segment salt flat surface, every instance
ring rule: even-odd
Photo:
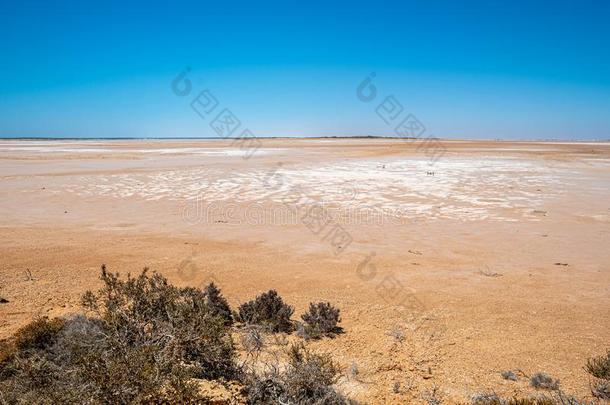
[[[270,155],[282,151],[284,148],[259,148],[255,150],[248,150],[237,147],[231,148],[188,147],[162,148],[104,147],[88,147],[92,145],[105,145],[104,143],[62,142],[26,142],[20,141],[18,142],[8,142],[0,143],[0,154],[2,152],[47,154],[51,153],[74,154],[147,154],[151,155],[158,154],[164,155],[179,154],[239,157],[245,157],[255,153],[259,156],[262,155]]]
[[[343,209],[377,209],[408,217],[443,218],[466,220],[492,220],[515,221],[515,217],[536,221],[540,219],[539,211],[546,200],[553,199],[572,181],[569,171],[555,168],[550,170],[540,162],[506,158],[442,158],[431,167],[427,158],[399,158],[354,159],[315,165],[302,164],[287,166],[277,166],[266,170],[245,168],[228,172],[215,168],[178,169],[153,172],[92,175],[81,177],[75,182],[67,184],[63,190],[85,196],[105,196],[117,198],[137,198],[152,201],[164,200],[188,202],[199,198],[207,203],[222,202],[249,203],[282,203],[296,192],[310,200],[321,202],[329,207]]]

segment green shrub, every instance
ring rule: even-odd
[[[271,332],[290,332],[294,329],[290,318],[294,312],[294,308],[284,303],[282,299],[275,290],[271,290],[258,296],[253,300],[243,304],[238,309],[238,311],[235,315],[236,320],[248,325],[261,325]]]
[[[212,314],[222,317],[225,321],[225,325],[232,325],[233,322],[231,310],[226,299],[221,295],[221,291],[214,283],[210,283],[204,290],[206,300],[206,304],[210,309]]]

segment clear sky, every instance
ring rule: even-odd
[[[218,109],[229,108],[241,122],[257,136],[393,135],[394,125],[386,124],[374,110],[390,94],[425,125],[428,135],[453,138],[556,139],[610,139],[610,1],[452,1],[282,2],[199,1],[190,3],[145,1],[118,2],[0,1],[0,137],[199,137],[216,136],[209,124],[213,117],[200,118],[189,104],[203,89],[209,89],[219,102]],[[356,97],[356,87],[373,71],[377,98],[367,104]],[[178,97],[172,90],[172,80],[188,66],[192,92]]]

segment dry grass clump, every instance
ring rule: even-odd
[[[337,325],[340,321],[340,310],[334,307],[329,303],[320,302],[316,304],[310,303],[308,312],[304,313],[301,317],[304,323],[298,330],[300,336],[306,339],[318,339],[325,336],[329,337],[333,337],[337,334],[342,332],[342,329]]]
[[[559,380],[555,379],[548,375],[544,373],[539,372],[531,376],[530,381],[531,386],[537,389],[558,390],[559,388]]]
[[[259,325],[264,327],[270,332],[291,332],[293,329],[293,324],[290,319],[294,311],[293,307],[284,303],[282,299],[275,290],[271,290],[258,296],[255,299],[243,304],[238,308],[238,312],[234,314],[236,320],[247,325]]]

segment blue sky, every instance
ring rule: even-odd
[[[190,3],[124,2],[9,2],[0,0],[0,136],[99,137],[203,137],[216,135],[209,125],[212,116],[202,120],[188,104],[201,90],[209,89],[219,101],[219,108],[228,108],[257,136],[392,135],[394,126],[384,123],[374,110],[390,94],[426,126],[428,135],[452,138],[555,139],[610,139],[610,2],[524,2],[477,1],[469,2],[305,2],[194,2]],[[356,97],[357,85],[373,71],[378,98],[365,104]],[[172,93],[171,81],[188,66],[193,91],[183,98]]]

